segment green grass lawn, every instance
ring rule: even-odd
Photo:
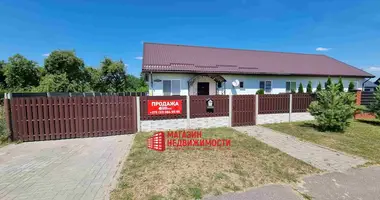
[[[205,194],[218,195],[227,192],[240,191],[248,188],[271,183],[282,183],[297,182],[301,176],[320,171],[313,167],[257,140],[247,135],[228,128],[219,128],[215,129],[207,129],[203,130],[203,138],[208,138],[231,139],[231,150],[168,150],[161,152],[150,150],[146,147],[146,141],[153,133],[137,133],[129,155],[124,165],[118,185],[111,195],[111,199],[201,199]]]
[[[350,127],[343,133],[323,132],[318,131],[314,127],[314,122],[298,122],[290,123],[268,124],[264,126],[275,130],[281,132],[291,135],[295,136],[301,139],[319,144],[341,151],[360,156],[369,160],[375,163],[380,164],[380,125],[379,121],[375,120],[364,120],[362,121],[356,121],[352,122]]]

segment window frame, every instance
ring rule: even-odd
[[[164,93],[164,81],[170,81],[171,83],[170,92],[170,96],[180,96],[181,94],[181,79],[163,79],[162,82],[162,90],[163,96],[165,96]],[[179,81],[179,94],[177,95],[173,95],[173,81]]]
[[[290,92],[292,92],[291,84],[293,81],[296,85],[294,90],[297,91],[297,81],[286,80],[285,83],[285,90],[287,93]],[[288,82],[290,82],[290,90],[288,91],[286,88],[287,81]]]
[[[264,81],[262,82],[264,82],[264,90],[263,88],[264,92],[264,93],[268,94],[272,93],[273,87],[273,80],[261,80],[259,82],[259,89],[263,89],[261,88],[260,87],[260,82]],[[270,91],[271,92],[267,92],[266,90],[266,86],[267,84],[265,83],[270,82],[271,83],[270,86],[271,84]]]

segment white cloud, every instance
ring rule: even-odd
[[[331,48],[319,47],[315,49],[317,50],[315,51],[327,51],[331,50]]]
[[[135,59],[140,60],[144,59],[143,58],[142,56],[137,56],[139,57],[135,57]]]
[[[48,53],[44,53],[46,54],[42,54],[42,56],[47,57],[51,54]]]
[[[380,71],[380,66],[373,66],[366,68],[366,70],[371,71]]]

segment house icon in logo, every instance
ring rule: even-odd
[[[150,150],[151,149],[158,151],[165,151],[165,136],[164,132],[158,132],[154,134],[154,135],[147,139],[147,146]]]

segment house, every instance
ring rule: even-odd
[[[297,91],[298,86],[302,83],[305,90],[309,81],[311,81],[313,90],[316,90],[319,81],[323,86],[329,76],[334,82],[338,82],[340,76],[342,78],[346,91],[350,81],[354,82],[356,89],[362,89],[362,84],[369,78],[375,77],[373,75],[330,57],[324,55],[247,50],[194,46],[151,43],[144,43],[142,71],[149,86],[149,95],[157,96],[168,95],[204,95],[227,94],[255,94],[257,90],[262,89],[269,94],[275,94],[291,92],[293,90]]]
[[[378,85],[377,86],[374,82],[368,81],[364,83],[364,91],[371,91],[369,92],[375,91],[375,90]]]

